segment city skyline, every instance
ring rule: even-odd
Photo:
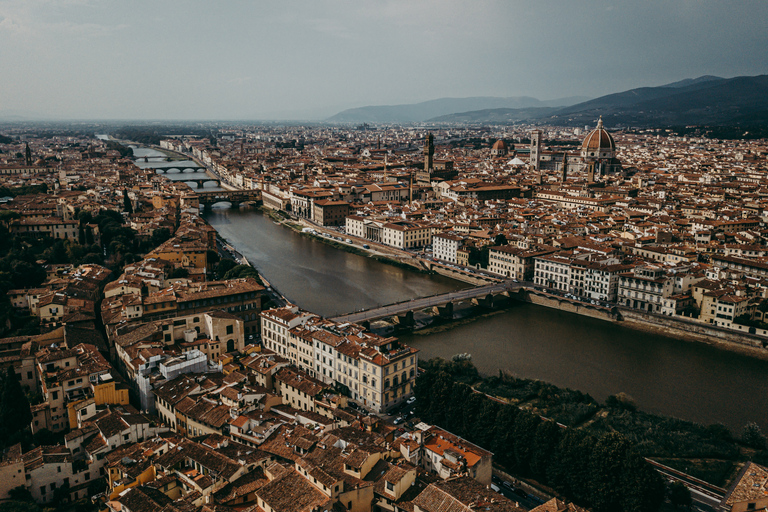
[[[643,86],[655,86],[704,75],[732,76],[765,74],[768,67],[763,21],[768,14],[766,2],[741,2],[734,5],[710,1],[651,2],[552,2],[534,5],[517,2],[283,2],[279,4],[234,1],[223,6],[208,3],[140,2],[125,4],[107,1],[71,0],[60,2],[36,1],[0,1],[0,64],[6,72],[0,77],[0,119],[146,119],[319,120],[351,107],[411,103],[446,97],[497,96],[532,96],[544,101],[571,96],[593,97]]]

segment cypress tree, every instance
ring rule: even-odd
[[[0,427],[6,440],[28,427],[32,419],[32,416],[29,403],[25,394],[22,389],[13,367],[8,367],[6,376],[3,382],[2,399],[2,403],[0,403]]]

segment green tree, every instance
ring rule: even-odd
[[[511,467],[514,463],[514,446],[515,444],[514,431],[515,420],[521,411],[512,405],[501,406],[495,422],[495,430],[493,439],[490,445],[490,449],[501,464],[507,467]]]
[[[170,230],[167,228],[159,228],[154,230],[150,238],[152,248],[156,248],[168,240],[171,236]]]
[[[538,479],[545,482],[547,481],[547,471],[551,464],[557,446],[560,440],[561,434],[561,428],[553,421],[542,421],[537,428],[533,442],[533,452],[530,465],[533,475]]]
[[[32,502],[20,501],[13,500],[0,503],[0,512],[41,512],[42,510],[38,505]]]
[[[497,246],[507,245],[508,242],[504,234],[498,234],[494,239],[494,245]]]
[[[123,211],[127,212],[129,215],[133,213],[133,206],[127,190],[128,189],[124,189],[123,192]]]
[[[542,420],[539,416],[523,410],[516,418],[514,426],[514,452],[516,467],[521,474],[526,475],[530,473],[530,465],[533,454],[533,444],[537,429]]]
[[[232,259],[226,258],[220,260],[217,265],[216,270],[216,277],[218,280],[222,280],[228,271],[237,266],[237,262]]]
[[[742,441],[748,446],[758,449],[766,449],[766,436],[761,431],[759,425],[753,422],[749,422],[744,427],[742,433]]]
[[[189,277],[189,272],[187,269],[183,268],[175,268],[169,277],[172,279],[182,278],[186,278]]]
[[[3,381],[2,398],[0,405],[0,427],[3,432],[5,441],[7,444],[9,439],[15,439],[20,432],[28,427],[32,419],[29,402],[18,380],[17,376],[13,367],[8,367],[6,375]]]
[[[18,486],[9,490],[8,495],[11,500],[25,502],[33,502],[34,500],[28,488],[23,485]]]
[[[611,512],[621,510],[623,494],[622,477],[627,455],[631,445],[625,437],[617,433],[609,433],[602,436],[597,442],[590,458],[590,502],[596,512]]]
[[[670,501],[675,507],[690,509],[692,503],[692,499],[690,491],[682,482],[677,481],[670,484],[667,491],[667,494]]]
[[[582,504],[589,504],[590,492],[589,483],[590,479],[589,466],[596,440],[592,435],[582,430],[570,428],[565,430],[556,448],[547,472],[548,479],[552,486],[565,495]]]
[[[622,498],[621,511],[626,512],[656,512],[664,501],[666,488],[661,476],[650,466],[644,458],[637,454],[634,450],[630,450],[627,454],[622,470],[620,482]]]

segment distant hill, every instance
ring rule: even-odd
[[[584,101],[585,97],[575,97],[544,101],[530,97],[520,96],[518,97],[481,97],[459,98],[444,98],[413,104],[408,104],[384,106],[369,106],[345,110],[327,119],[326,122],[339,123],[396,123],[423,122],[441,116],[461,112],[496,109],[519,109],[553,107],[561,107]]]
[[[457,123],[482,124],[486,123],[495,124],[499,124],[514,123],[526,120],[549,116],[560,109],[557,107],[530,107],[513,109],[509,108],[489,109],[449,114],[426,120],[431,123],[444,123],[448,124]]]
[[[593,125],[601,115],[608,126],[634,126],[638,127],[702,125],[713,126],[768,126],[768,75],[747,77],[723,78],[712,76],[704,76],[694,79],[688,79],[658,87],[643,87],[604,96],[558,109],[537,107],[480,109],[430,118],[430,122],[461,123],[480,123],[529,122],[576,126]]]
[[[710,75],[705,75],[695,79],[686,79],[668,84],[661,87],[686,87],[686,86],[715,81],[725,80],[724,78]]]
[[[540,118],[540,121],[564,125],[591,125],[601,115],[607,124],[613,126],[710,125],[724,125],[746,123],[759,123],[768,118],[768,75],[725,79],[706,77],[653,88],[640,88],[605,96],[561,109],[550,116]]]

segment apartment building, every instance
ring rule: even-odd
[[[265,346],[283,357],[313,377],[325,383],[347,388],[351,399],[369,409],[378,412],[385,411],[404,401],[412,394],[418,362],[418,350],[399,343],[396,338],[385,338],[366,331],[361,327],[354,324],[339,324],[300,310],[293,306],[262,312],[262,328],[264,333],[271,333],[264,340]]]
[[[456,264],[458,263],[458,250],[464,245],[464,238],[459,235],[451,233],[439,233],[432,236],[433,257],[438,260]]]

